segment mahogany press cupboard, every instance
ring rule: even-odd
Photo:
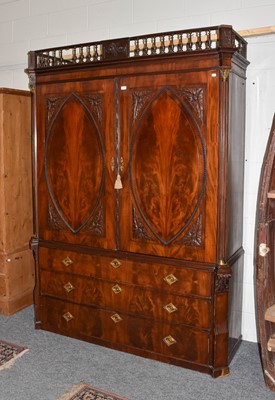
[[[229,26],[221,26],[162,33],[54,48],[30,52],[28,72],[33,98],[33,166],[35,234],[31,241],[36,263],[35,312],[36,327],[142,356],[208,373],[215,377],[228,373],[230,360],[241,339],[241,285],[243,262],[242,231],[245,103],[246,42]]]

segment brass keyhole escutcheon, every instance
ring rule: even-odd
[[[122,291],[121,287],[117,284],[112,287],[112,291],[116,294],[118,294]]]
[[[163,278],[165,282],[169,284],[170,285],[171,285],[178,281],[178,279],[172,274],[171,274],[167,275],[167,276]]]
[[[73,318],[74,320],[74,316],[69,312],[68,312],[64,314],[63,313],[63,318],[68,322],[72,320]]]
[[[175,339],[170,335],[166,336],[163,340],[164,342],[168,347],[172,345],[177,343]]]
[[[114,259],[109,263],[115,268],[119,268],[122,264],[118,259]]]
[[[68,293],[74,290],[76,288],[69,282],[67,283],[63,286],[64,288]]]
[[[177,311],[178,310],[176,306],[172,303],[168,303],[170,304],[165,305],[163,308],[170,314]]]
[[[112,319],[114,323],[118,323],[123,320],[122,319],[119,315],[120,314],[115,313],[117,314],[113,314],[111,317],[111,319]]]
[[[62,263],[67,267],[73,264],[73,260],[70,260],[72,259],[68,256],[66,257],[62,260]]]

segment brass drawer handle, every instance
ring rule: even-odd
[[[178,279],[172,274],[171,274],[167,275],[167,276],[163,278],[165,282],[169,284],[170,285],[171,285],[178,281]]]
[[[169,335],[164,338],[163,339],[164,342],[168,347],[172,345],[177,343],[175,339],[170,335]]]
[[[119,294],[122,290],[122,288],[117,284],[112,287],[112,291],[116,294]]]
[[[170,314],[177,311],[178,310],[176,306],[172,303],[168,303],[170,304],[165,305],[163,308]]]
[[[68,313],[63,314],[63,318],[68,322],[73,319],[74,319],[74,317],[70,312],[66,312]]]
[[[122,264],[118,259],[114,259],[109,263],[115,268],[119,268]]]
[[[69,282],[67,283],[63,286],[64,288],[68,293],[74,290],[76,288]]]
[[[65,257],[62,261],[63,264],[67,267],[73,264],[73,262],[68,255],[67,257]]]
[[[111,319],[112,319],[114,323],[118,323],[118,322],[122,321],[122,319],[119,314],[115,313],[117,314],[113,314],[111,317]]]

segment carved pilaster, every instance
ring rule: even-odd
[[[229,68],[222,68],[220,71],[223,83],[224,81],[225,83],[228,79],[229,75],[231,71],[231,69]]]
[[[30,89],[31,93],[35,93],[36,87],[36,77],[34,73],[30,73],[29,76],[29,82],[28,87],[29,85],[29,91]]]
[[[221,293],[228,292],[229,290],[229,284],[232,273],[231,267],[223,260],[220,260],[218,265],[216,277],[215,282],[215,292],[217,293]]]

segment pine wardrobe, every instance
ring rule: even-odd
[[[36,327],[145,357],[208,373],[214,377],[228,374],[230,361],[241,340],[241,315],[243,259],[242,234],[243,202],[245,105],[246,43],[229,25],[161,33],[60,47],[29,52],[28,74],[32,93],[34,216],[35,233],[31,241],[36,267],[35,308]]]

